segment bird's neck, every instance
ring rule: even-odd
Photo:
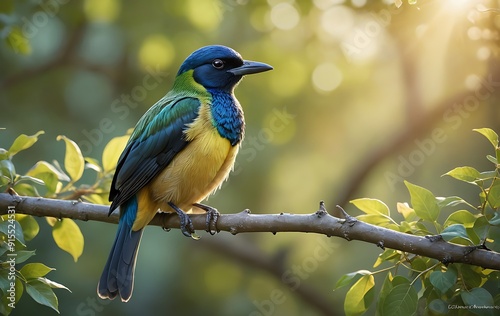
[[[212,124],[218,132],[220,136],[229,140],[232,146],[239,144],[243,138],[245,125],[242,108],[232,92],[219,89],[207,89],[193,79],[193,70],[189,70],[177,76],[172,89],[169,93],[176,95],[191,96],[199,99],[202,103],[210,103],[211,114],[212,118]]]
[[[193,70],[189,70],[177,76],[175,80],[172,88],[172,92],[179,93],[186,95],[191,95],[201,97],[211,97],[207,90],[200,84],[195,81],[193,77]]]
[[[233,147],[242,141],[243,138],[245,125],[243,111],[239,103],[232,93],[215,89],[209,89],[208,91],[211,95],[211,112],[213,120],[213,125],[217,130],[221,137],[228,139]]]

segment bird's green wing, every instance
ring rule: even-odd
[[[186,124],[193,122],[198,115],[198,111],[201,103],[199,99],[191,97],[182,97],[170,99],[162,99],[149,110],[139,121],[126,147],[120,156],[112,183],[109,198],[111,202],[110,213],[115,209],[133,196],[169,165],[178,152],[185,148],[188,143],[183,132],[186,128]]]

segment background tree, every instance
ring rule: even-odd
[[[470,130],[487,126],[498,131],[499,113],[496,108],[500,79],[498,75],[498,4],[494,1],[420,1],[414,5],[355,1],[338,5],[328,1],[187,1],[153,2],[147,6],[133,1],[88,1],[73,3],[54,0],[41,2],[5,1],[0,4],[2,28],[0,95],[1,116],[0,147],[8,148],[21,133],[32,135],[44,129],[43,141],[13,156],[17,173],[27,175],[35,162],[58,160],[68,177],[61,198],[75,197],[75,189],[96,182],[96,175],[88,170],[74,183],[62,160],[68,149],[55,138],[62,134],[79,146],[84,157],[94,157],[104,173],[111,171],[101,158],[106,144],[114,137],[124,135],[150,105],[167,92],[177,68],[188,53],[201,46],[216,43],[232,46],[248,58],[270,62],[276,70],[260,80],[249,79],[238,89],[238,98],[246,107],[247,137],[235,170],[227,185],[208,202],[223,211],[238,212],[248,207],[255,212],[315,212],[317,201],[324,199],[329,207],[340,203],[351,215],[363,214],[347,201],[364,197],[377,198],[389,206],[396,223],[406,219],[395,211],[397,202],[412,202],[403,179],[428,189],[437,196],[456,195],[471,203],[479,203],[478,193],[465,183],[439,176],[458,166],[470,165],[481,171],[493,169],[482,153],[490,153],[489,144]],[[67,286],[73,292],[57,291],[61,314],[133,314],[145,310],[172,310],[184,314],[267,314],[286,314],[290,315],[342,313],[348,286],[331,292],[343,274],[365,269],[382,250],[373,246],[328,239],[329,255],[312,265],[313,249],[324,242],[324,237],[298,234],[257,234],[230,236],[223,234],[194,243],[177,234],[151,228],[145,233],[133,301],[128,305],[98,301],[94,289],[116,229],[107,223],[79,223],[86,244],[78,261],[54,247],[52,232],[44,223],[30,247],[37,249],[36,260],[54,268],[49,277]],[[40,307],[25,299],[12,313],[22,315]],[[245,249],[247,256],[263,260],[239,260],[231,249]],[[437,221],[442,223],[460,207],[441,212]],[[279,304],[267,305],[277,290],[283,293]],[[320,302],[313,302],[303,294],[313,288]],[[41,195],[53,194],[48,187],[34,184]],[[93,202],[104,202],[105,192],[95,192]],[[385,274],[374,275],[375,284],[383,284]],[[299,275],[294,267],[307,267],[307,273]],[[290,287],[287,277],[295,277],[295,287]],[[372,278],[357,274],[364,283]],[[98,187],[106,187],[104,176]]]

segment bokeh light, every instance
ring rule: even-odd
[[[314,70],[312,76],[312,81],[315,88],[320,92],[330,92],[334,90],[341,84],[343,77],[342,73],[334,63],[324,63],[317,66]]]
[[[336,38],[340,38],[344,37],[346,33],[351,29],[354,23],[354,19],[352,10],[342,5],[338,5],[330,8],[323,12],[321,16],[321,25],[325,31]]]
[[[164,69],[169,67],[175,55],[175,52],[172,44],[168,38],[162,34],[154,34],[146,37],[142,44],[140,49],[138,58],[140,64],[143,69],[147,69],[149,67]]]
[[[93,21],[108,22],[115,20],[119,14],[121,9],[121,2],[117,0],[84,0],[84,10],[89,20]]]
[[[218,0],[208,0],[204,1],[190,0],[186,0],[185,3],[185,10],[187,17],[191,23],[195,26],[202,32],[208,32],[212,31],[217,28],[221,19],[222,19],[224,5]]]
[[[300,21],[300,15],[296,8],[291,4],[287,2],[282,2],[272,7],[270,15],[271,20],[276,27],[283,30],[290,30],[297,26]]]

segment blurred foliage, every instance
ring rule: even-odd
[[[477,196],[465,182],[446,177],[436,180],[435,175],[446,173],[451,166],[474,165],[477,170],[487,170],[490,165],[475,153],[486,151],[487,145],[477,140],[469,130],[480,125],[500,130],[499,95],[500,78],[499,47],[499,4],[497,0],[343,1],[321,0],[181,0],[144,2],[127,0],[5,0],[0,2],[0,123],[0,144],[12,144],[21,133],[32,135],[43,129],[45,141],[15,155],[15,177],[7,179],[23,194],[70,198],[80,196],[94,203],[106,203],[112,166],[94,159],[106,155],[119,155],[119,148],[105,147],[116,135],[124,135],[140,116],[168,90],[179,65],[190,52],[204,45],[222,44],[235,48],[245,58],[269,63],[276,69],[257,78],[246,78],[235,92],[245,110],[247,131],[234,173],[216,196],[207,201],[224,212],[237,212],[248,207],[254,212],[312,212],[320,199],[332,206],[365,197],[376,197],[387,205],[397,205],[408,193],[406,183],[417,183],[439,196],[454,192],[465,201],[474,201]],[[136,290],[130,303],[100,301],[94,291],[116,230],[108,224],[88,223],[80,225],[87,246],[77,261],[53,247],[51,230],[42,229],[30,243],[31,249],[38,249],[36,260],[57,268],[50,277],[63,281],[73,292],[58,291],[60,312],[71,315],[130,315],[168,311],[189,315],[281,314],[292,315],[317,315],[326,313],[306,299],[285,281],[292,279],[297,287],[308,286],[329,301],[332,310],[341,313],[347,285],[331,293],[333,283],[347,273],[362,269],[381,250],[372,246],[297,234],[230,236],[228,241],[258,257],[276,259],[276,265],[283,264],[287,273],[279,279],[226,255],[227,250],[211,251],[172,232],[167,237],[161,230],[148,229],[144,235],[137,269]],[[70,138],[79,148],[88,168],[79,180],[74,180],[81,171],[81,160],[74,166],[64,164]],[[40,314],[39,304],[24,299],[11,315]],[[381,273],[363,278],[364,287],[386,283]],[[385,294],[400,280],[402,288],[408,284],[393,273]],[[394,211],[390,216],[396,223],[413,221]],[[450,213],[445,207],[437,219],[443,226]],[[475,172],[467,168],[453,173],[475,177]],[[325,249],[327,257],[315,257],[314,249]],[[221,233],[209,238],[215,242],[226,238]],[[376,312],[375,304],[368,304],[368,314]],[[46,185],[37,184],[36,178],[42,179]],[[441,299],[452,298],[447,291]],[[61,135],[62,142],[51,142]]]

